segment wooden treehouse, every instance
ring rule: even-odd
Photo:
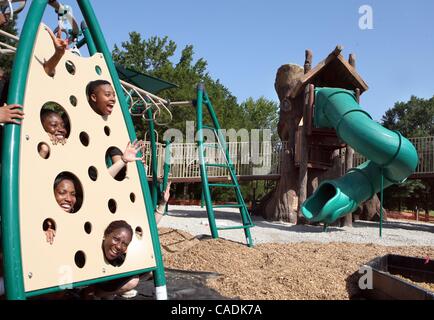
[[[360,75],[356,72],[354,55],[351,55],[348,61],[341,55],[342,47],[338,46],[329,55],[314,68],[311,68],[312,59],[312,55],[310,51],[306,51],[306,59],[304,67],[305,73],[291,93],[291,98],[294,99],[305,94],[304,103],[303,117],[296,133],[296,140],[295,165],[298,166],[304,161],[308,168],[324,170],[329,170],[332,166],[333,154],[336,149],[343,149],[347,147],[345,143],[339,139],[334,129],[315,128],[313,123],[314,107],[314,87],[333,87],[346,89],[355,91],[358,97],[369,88]]]

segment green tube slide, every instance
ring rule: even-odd
[[[404,182],[414,171],[418,163],[418,157],[415,147],[397,131],[392,131],[383,127],[372,119],[369,114],[360,107],[353,92],[337,88],[316,88],[315,93],[315,110],[314,123],[316,128],[334,128],[340,138],[369,160],[358,167],[352,169],[344,176],[335,180],[323,181],[314,193],[302,205],[302,213],[307,220],[314,222],[323,222],[329,225],[339,218],[356,210],[360,203],[369,199],[381,190],[382,175],[384,179],[384,189],[390,185]]]

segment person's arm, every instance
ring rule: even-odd
[[[171,182],[169,181],[164,192],[163,191],[162,197],[159,204],[155,210],[155,215],[156,223],[158,224],[162,218],[164,214],[165,209],[168,201],[170,197],[170,188]]]
[[[122,156],[113,156],[112,158],[113,164],[108,170],[110,175],[114,178],[119,172],[122,168],[128,164],[128,162],[132,162],[138,160],[142,160],[136,156],[138,152],[141,148],[143,143],[140,139],[140,141],[135,140],[132,144],[129,142]]]
[[[9,20],[8,16],[2,13],[0,13],[0,26],[2,26],[8,22]]]
[[[47,222],[47,226],[48,226],[46,231],[45,232],[46,237],[46,241],[50,243],[50,245],[52,245],[54,241],[54,238],[56,233],[54,229],[53,228],[52,222],[48,220]]]
[[[53,44],[55,48],[55,52],[52,57],[44,63],[44,69],[47,74],[52,78],[55,74],[55,69],[60,60],[63,56],[65,52],[68,45],[68,41],[66,40],[61,39],[61,32],[60,27],[57,36],[57,38],[51,30],[47,28],[47,30],[51,38],[52,38]]]
[[[24,112],[21,110],[22,106],[17,104],[7,105],[6,104],[2,107],[0,107],[0,123],[9,123],[20,124],[20,122],[16,119],[24,119]]]

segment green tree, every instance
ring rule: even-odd
[[[152,37],[144,40],[139,32],[130,32],[128,41],[122,42],[120,46],[115,45],[112,53],[114,61],[128,68],[175,83],[179,88],[167,90],[158,94],[171,101],[195,100],[196,96],[196,87],[199,82],[204,82],[207,91],[222,128],[227,129],[242,129],[269,128],[275,131],[277,127],[277,104],[262,97],[256,100],[250,98],[239,105],[236,98],[219,80],[215,80],[211,77],[207,69],[207,62],[204,58],[194,59],[194,49],[192,45],[187,45],[181,51],[177,59],[177,44],[167,37]],[[156,127],[161,138],[166,128],[175,128],[185,132],[186,120],[195,121],[196,115],[195,107],[175,107],[171,109],[174,119],[165,127]],[[136,130],[140,139],[144,137],[143,131],[147,126],[142,118],[134,118]],[[224,201],[234,200],[234,195],[220,190],[215,193],[217,200]],[[211,124],[211,120],[206,112],[204,112],[204,124]],[[200,195],[200,185],[192,193]]]
[[[424,99],[411,96],[410,100],[406,102],[399,102],[395,103],[394,107],[388,110],[382,118],[382,124],[386,127],[392,130],[397,130],[407,138],[433,136],[434,134],[434,97],[429,99]],[[433,179],[426,179],[422,180],[407,180],[404,184],[391,186],[385,190],[385,204],[388,209],[408,209],[413,210],[417,207],[423,207],[426,211],[433,207],[434,191],[434,183]],[[431,146],[425,146],[432,149],[430,152],[434,152]]]
[[[386,111],[385,115],[382,118],[382,122],[384,126],[390,129],[399,131],[406,137],[421,137],[434,135],[434,97],[428,100],[411,96],[410,100],[406,102],[399,102],[395,103],[394,107]]]

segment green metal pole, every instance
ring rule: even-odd
[[[102,32],[89,0],[76,0],[82,12],[84,18],[94,39],[97,50],[103,54],[113,80],[113,84],[120,102],[122,111],[131,141],[135,141],[136,137],[133,123],[130,115],[128,111],[128,105],[125,100],[119,78],[109,50],[104,39]],[[145,172],[142,163],[136,161],[136,165],[138,170],[147,212],[151,235],[153,240],[153,246],[157,268],[154,272],[154,283],[157,288],[166,286],[166,282],[162,257],[157,227],[154,214],[154,209],[152,202]]]
[[[165,191],[167,187],[170,171],[171,165],[170,167],[171,155],[171,142],[170,140],[166,140],[165,143],[165,160],[163,168],[164,168],[163,180],[162,187],[162,192],[164,192]],[[165,210],[164,214],[166,214],[168,210],[168,204],[166,204]]]
[[[170,164],[171,158],[171,144],[170,140],[166,140],[165,143],[165,160],[163,168],[164,169],[163,182],[163,192],[166,188],[168,183],[168,179],[170,172],[170,168],[171,168]]]
[[[153,120],[153,116],[151,108],[146,111],[147,115],[149,124],[148,128],[150,136],[151,148],[151,158],[152,180],[152,197],[154,208],[155,209],[157,205],[158,199],[158,171],[157,154],[157,150],[155,132],[155,125]]]
[[[379,234],[380,238],[382,237],[382,233],[383,217],[383,202],[384,186],[384,182],[383,167],[381,167],[381,185],[380,202],[380,217]]]
[[[25,293],[23,277],[20,238],[19,207],[19,162],[20,144],[21,126],[14,124],[6,124],[4,128],[2,163],[2,189],[1,197],[2,219],[3,254],[4,272],[6,299],[21,300],[25,299]],[[34,44],[39,25],[48,1],[46,0],[34,0],[32,2],[23,27],[13,66],[8,98],[8,104],[23,104],[28,72]]]
[[[232,169],[233,165],[230,157],[229,150],[226,143],[226,139],[221,132],[221,128],[213,107],[209,98],[205,90],[204,91],[204,97],[207,108],[213,122],[214,127],[217,131],[216,133],[224,150],[227,160],[227,162],[231,169],[229,171],[232,179],[238,186],[235,190],[235,192],[238,203],[243,204],[240,210],[242,220],[244,225],[253,224],[247,211],[243,196],[240,191],[240,187],[238,183],[238,180]],[[245,235],[247,244],[249,247],[253,247],[253,242],[249,228],[244,228]]]
[[[96,47],[91,34],[87,25],[85,21],[84,20],[81,24],[81,28],[84,36],[84,42],[82,38],[82,41],[80,43],[83,41],[83,42],[87,44],[87,46],[90,56],[94,55],[97,51]]]
[[[199,162],[202,181],[203,187],[202,191],[204,195],[205,201],[211,233],[213,238],[218,238],[218,232],[216,224],[215,219],[209,187],[203,154],[204,154],[203,137],[203,129],[202,125],[203,119],[203,106],[204,86],[202,83],[197,86],[197,105],[196,109],[197,127],[197,139],[199,158]]]

